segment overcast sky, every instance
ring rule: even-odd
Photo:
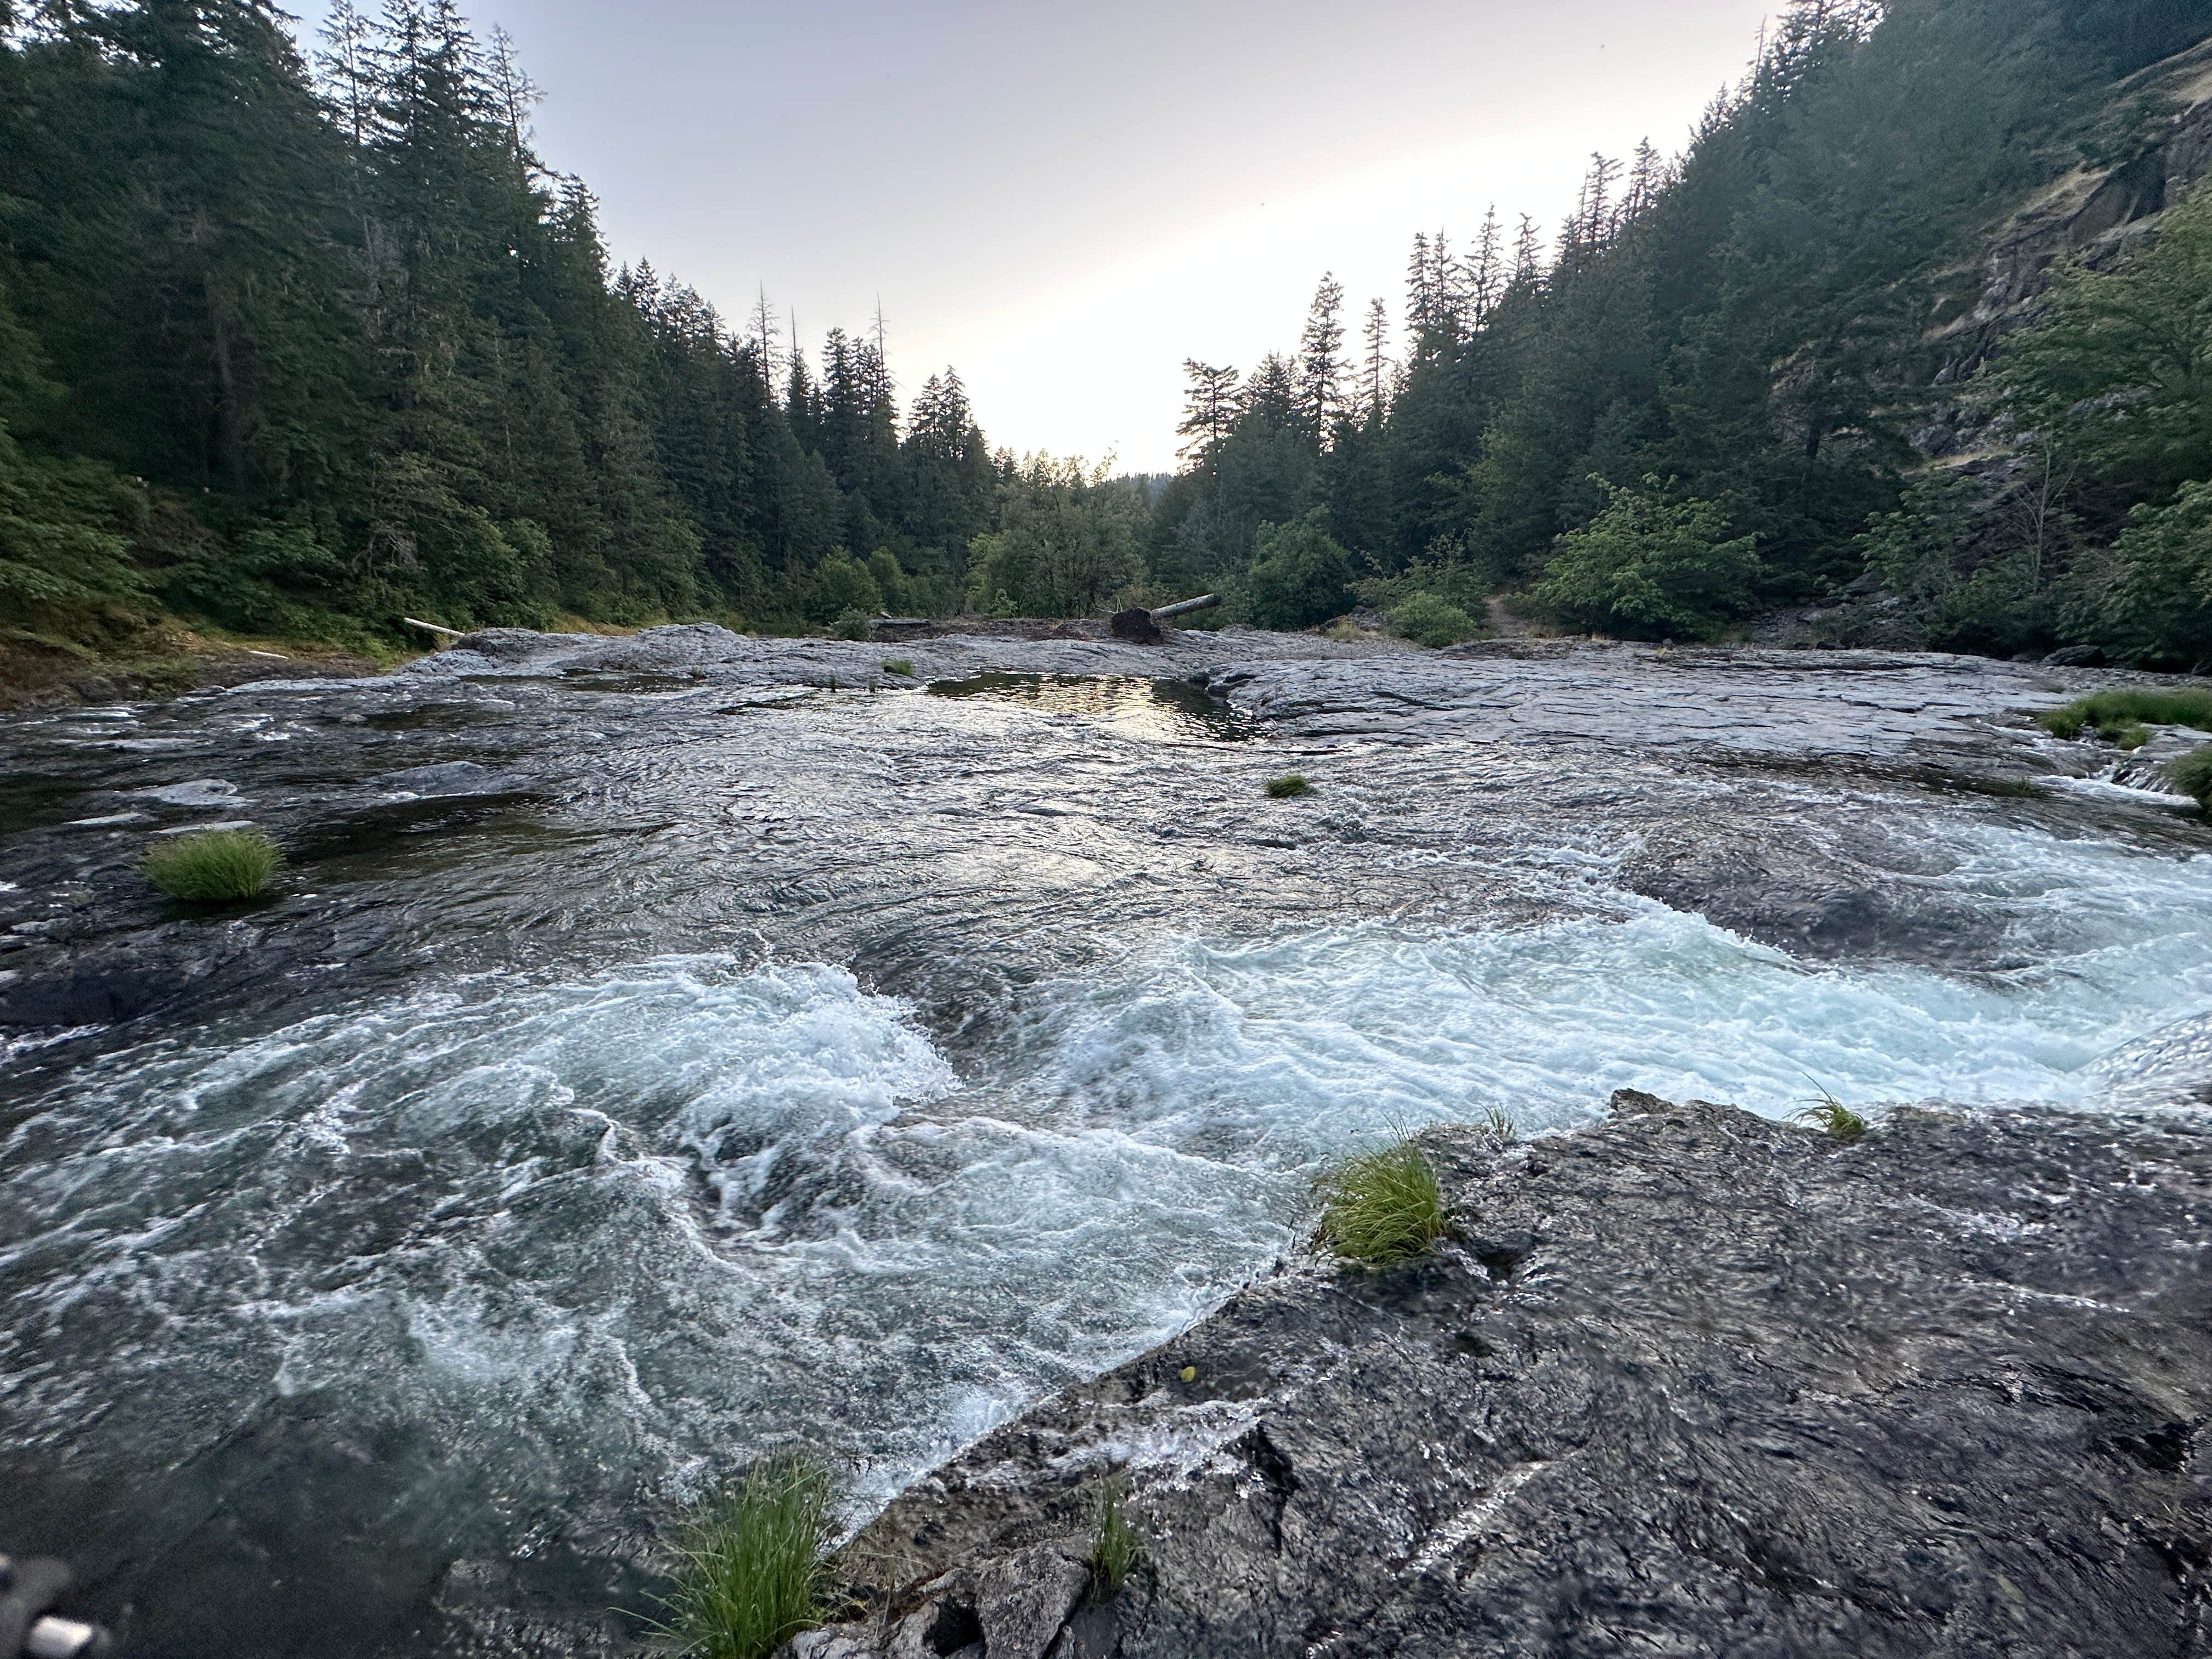
[[[812,349],[830,325],[865,329],[881,296],[894,372],[908,392],[947,363],[958,367],[994,444],[1117,459],[1127,471],[1172,467],[1184,357],[1249,368],[1268,350],[1293,347],[1318,278],[1333,270],[1355,320],[1376,293],[1401,313],[1405,264],[1417,228],[1472,237],[1488,204],[1552,222],[1570,204],[1593,149],[1625,155],[1644,137],[1674,153],[1705,106],[1749,61],[1768,0],[1377,0],[1356,7],[1306,0],[1124,0],[1118,4],[877,0],[477,0],[479,32],[503,24],[548,98],[536,118],[538,149],[550,167],[580,173],[599,195],[613,254],[688,281],[734,322],[749,315],[759,283]]]

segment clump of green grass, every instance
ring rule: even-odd
[[[1797,1115],[1797,1121],[1810,1124],[1839,1142],[1848,1145],[1862,1139],[1869,1129],[1865,1119],[1825,1090],[1821,1090],[1814,1103]]]
[[[283,852],[273,840],[258,830],[227,830],[172,837],[156,844],[144,859],[141,870],[149,881],[173,897],[193,902],[236,902],[261,895],[283,862]]]
[[[915,678],[914,665],[909,659],[889,659],[880,664],[881,671],[887,674],[908,678]]]
[[[1319,1231],[1322,1243],[1342,1257],[1379,1269],[1419,1258],[1449,1231],[1449,1218],[1434,1168],[1426,1154],[1409,1135],[1401,1134],[1389,1145],[1346,1158],[1328,1172],[1321,1182],[1322,1210]]]
[[[2055,735],[2071,741],[2090,729],[2124,749],[2132,750],[2148,740],[2152,726],[2187,726],[2212,732],[2212,691],[2196,690],[2106,690],[2042,715],[2042,724]]]
[[[1313,786],[1302,774],[1289,774],[1270,780],[1266,786],[1266,793],[1273,799],[1285,799],[1303,797],[1313,793]]]
[[[1480,1133],[1501,1151],[1514,1146],[1518,1141],[1518,1127],[1510,1116],[1500,1109],[1492,1108],[1486,1110]]]
[[[676,1651],[701,1659],[763,1659],[796,1635],[820,1625],[824,1616],[825,1547],[829,1540],[836,1486],[825,1465],[801,1454],[765,1459],[690,1524],[678,1547],[682,1565],[661,1632]]]
[[[2166,769],[2168,778],[2179,790],[2196,799],[2206,817],[2212,817],[2212,747],[2203,747],[2168,763]]]
[[[1114,1598],[1141,1559],[1143,1553],[1142,1540],[1125,1513],[1126,1490],[1117,1482],[1109,1481],[1100,1487],[1095,1540],[1089,1558],[1090,1580],[1088,1596],[1092,1605],[1100,1605]]]

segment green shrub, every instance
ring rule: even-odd
[[[1647,476],[1639,489],[1621,488],[1593,475],[1607,503],[1586,528],[1561,536],[1554,548],[1544,579],[1530,592],[1533,602],[1577,626],[1641,638],[1710,638],[1753,605],[1761,568],[1753,536],[1729,537],[1730,512],[1717,501],[1670,500],[1670,488],[1656,476]]]
[[[1312,793],[1312,785],[1303,775],[1289,774],[1270,780],[1265,787],[1267,794],[1272,799],[1285,799],[1305,796]]]
[[[1253,623],[1264,629],[1291,632],[1316,625],[1346,612],[1353,602],[1350,556],[1323,528],[1325,514],[1319,508],[1293,524],[1261,526],[1249,573],[1249,608]]]
[[[2212,732],[2212,691],[2196,690],[2166,690],[2147,689],[2105,691],[2080,700],[2041,716],[2042,724],[2057,737],[2070,740],[2089,729],[2126,749],[2138,748],[2147,740],[2150,726],[2178,726]]]
[[[907,678],[915,678],[915,669],[911,661],[905,659],[889,659],[880,665],[881,671],[887,674]]]
[[[1103,1604],[1117,1594],[1142,1557],[1142,1541],[1124,1512],[1125,1492],[1117,1482],[1103,1485],[1099,1496],[1096,1538],[1089,1559],[1090,1575],[1089,1598],[1093,1605]]]
[[[702,1659],[763,1659],[794,1636],[819,1624],[824,1616],[824,1550],[830,1535],[834,1485],[825,1467],[805,1455],[779,1455],[756,1464],[742,1480],[691,1523],[679,1546],[681,1565],[663,1632],[682,1653]]]
[[[1389,618],[1393,631],[1406,639],[1431,648],[1443,648],[1475,636],[1481,629],[1466,611],[1436,594],[1414,594],[1390,611]]]
[[[1322,1243],[1340,1256],[1379,1268],[1417,1259],[1449,1232],[1449,1220],[1432,1164],[1410,1136],[1401,1136],[1388,1146],[1347,1158],[1325,1176],[1320,1188],[1322,1201],[1320,1235]]]
[[[842,614],[831,626],[830,631],[833,637],[845,641],[865,641],[873,637],[870,618],[866,614],[855,611]]]
[[[228,830],[172,837],[153,847],[141,866],[149,881],[174,898],[196,902],[233,902],[261,895],[284,860],[276,843],[258,830]]]
[[[2207,817],[2212,817],[2212,747],[2203,747],[2169,763],[2166,769],[2168,777],[2176,787],[2196,800]]]

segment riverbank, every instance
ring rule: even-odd
[[[794,1643],[794,1659],[1066,1659],[1559,1654],[2174,1656],[2206,1652],[2212,1542],[2212,1122],[2201,1112],[2146,1117],[1903,1110],[1855,1145],[1735,1109],[1620,1093],[1605,1125],[1509,1150],[1469,1130],[1430,1133],[1458,1234],[1428,1262],[1376,1275],[1297,1257],[1162,1347],[1039,1405],[907,1491],[845,1548],[841,1582],[872,1614]],[[1086,1604],[1099,1483],[1122,1482],[1144,1559],[1115,1597]]]

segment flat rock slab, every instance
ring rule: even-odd
[[[1854,1146],[1727,1108],[1621,1095],[1607,1125],[1504,1151],[1468,1131],[1431,1137],[1461,1237],[1429,1262],[1381,1275],[1288,1267],[1156,1352],[1045,1402],[906,1492],[846,1549],[842,1572],[874,1614],[795,1644],[809,1659],[1112,1656],[2184,1656],[2211,1653],[2212,1351],[2212,1122],[2201,1115],[2099,1118],[2037,1110],[1900,1115]],[[1125,1480],[1146,1560],[1103,1607],[1080,1594],[1100,1480]]]

